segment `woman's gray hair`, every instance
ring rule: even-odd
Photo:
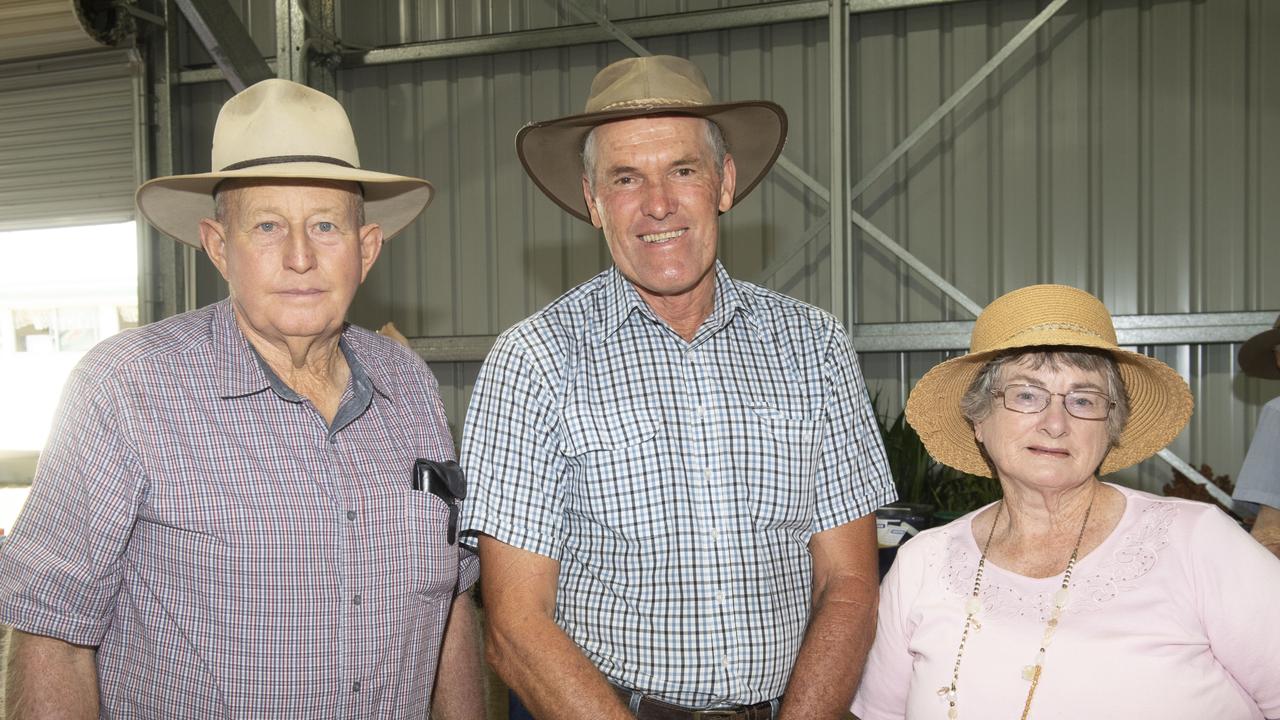
[[[962,415],[973,425],[984,420],[989,416],[996,400],[992,393],[996,390],[1004,367],[1016,364],[1023,364],[1034,371],[1047,366],[1054,371],[1069,367],[1089,372],[1098,372],[1106,379],[1107,393],[1115,403],[1106,420],[1110,447],[1115,447],[1128,420],[1130,409],[1126,386],[1113,357],[1108,351],[1074,347],[1046,347],[1037,349],[1020,349],[1003,352],[987,362],[980,370],[960,402]]]

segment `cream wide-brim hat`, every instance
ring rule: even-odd
[[[584,113],[525,125],[516,136],[516,153],[529,176],[542,191],[567,212],[584,221],[591,222],[582,189],[583,169],[581,155],[586,136],[597,126],[608,122],[646,116],[680,115],[706,118],[718,124],[736,168],[737,184],[733,200],[735,204],[759,184],[781,153],[787,135],[787,116],[778,104],[762,100],[721,103],[714,102],[703,73],[689,60],[672,56],[652,56],[623,59],[602,69],[593,80]]]
[[[1266,379],[1280,379],[1280,365],[1277,361],[1276,349],[1280,344],[1280,315],[1272,328],[1251,337],[1242,344],[1238,352],[1238,363],[1242,370],[1249,376]]]
[[[992,471],[976,439],[972,425],[961,412],[961,401],[985,363],[1006,351],[1015,350],[1088,348],[1109,351],[1125,384],[1131,412],[1117,444],[1106,454],[1099,471],[1102,476],[1133,465],[1157,453],[1176,437],[1190,419],[1194,403],[1186,382],[1176,371],[1157,359],[1118,348],[1111,316],[1101,301],[1083,290],[1063,285],[1035,285],[1009,292],[989,304],[976,319],[968,354],[945,361],[928,371],[912,389],[906,407],[907,420],[917,432],[932,457],[939,462],[975,476],[992,477]]]
[[[214,205],[212,194],[218,183],[232,178],[341,181],[360,183],[364,195],[366,222],[380,224],[384,238],[392,238],[410,224],[430,202],[434,190],[427,180],[361,169],[354,134],[346,113],[336,99],[306,86],[282,79],[268,79],[252,85],[228,100],[221,109],[214,128],[211,158],[212,172],[161,177],[142,184],[134,197],[140,213],[160,231],[191,246],[202,247],[198,227],[201,219],[213,217]]]

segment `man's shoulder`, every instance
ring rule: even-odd
[[[829,312],[811,304],[768,288],[743,280],[733,279],[734,286],[743,303],[761,324],[777,332],[804,333],[820,341],[829,342],[832,337],[840,337],[846,334],[844,327],[836,317]]]
[[[504,343],[543,348],[550,352],[563,351],[577,344],[587,333],[603,309],[607,288],[606,271],[572,288],[533,314],[509,328],[499,338],[499,343]]]
[[[357,325],[350,324],[344,329],[343,338],[354,355],[377,380],[390,381],[400,384],[425,383],[433,387],[437,385],[435,377],[425,362],[415,351],[389,338]]]
[[[125,330],[100,342],[88,351],[79,366],[81,370],[104,376],[116,375],[131,367],[146,366],[150,371],[167,366],[180,367],[192,361],[186,356],[199,352],[211,344],[213,324],[217,306],[211,305],[206,307],[176,315],[142,326]]]

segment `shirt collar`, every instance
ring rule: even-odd
[[[712,312],[699,329],[695,342],[718,331],[729,324],[740,313],[754,328],[759,329],[758,319],[750,294],[741,292],[717,258],[713,270],[715,278],[714,303]],[[639,313],[654,322],[662,323],[632,285],[614,265],[606,274],[603,304],[603,316],[601,341],[605,340],[618,330],[633,313]]]
[[[269,388],[278,396],[289,402],[300,402],[304,399],[284,383],[250,343],[236,323],[230,299],[224,299],[214,305],[212,328],[214,355],[220,369],[217,380],[220,398],[230,398],[256,394]],[[389,398],[382,388],[387,385],[382,380],[382,365],[375,360],[371,366],[372,372],[361,363],[348,340],[349,329],[345,328],[338,344],[350,368],[353,390],[357,399],[371,396],[374,391]]]

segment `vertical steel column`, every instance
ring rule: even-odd
[[[173,174],[177,152],[176,125],[176,104],[172,98],[177,68],[178,29],[180,13],[171,0],[166,0],[162,8],[165,26],[161,40],[148,43],[145,48],[149,77],[135,79],[140,107],[137,121],[141,126],[135,136],[140,144],[137,161],[143,166],[138,177],[140,181],[155,177]],[[155,230],[142,217],[135,217],[139,242],[139,323],[150,323],[195,307],[195,251],[184,244],[178,243]]]
[[[336,76],[341,59],[337,46],[335,0],[298,0],[309,3],[304,17],[310,28],[307,38],[312,38],[311,47],[315,51],[313,57],[304,52],[303,61],[309,64],[308,71],[311,76],[311,86],[334,97],[338,96]]]
[[[303,84],[307,84],[307,65],[306,60],[308,48],[305,17],[299,3],[303,0],[276,0],[276,76]]]
[[[831,0],[829,18],[829,39],[828,44],[830,84],[830,216],[831,310],[836,317],[850,325],[853,321],[848,294],[848,243],[850,227],[846,210],[850,205],[849,184],[847,179],[848,159],[847,145],[848,135],[848,42],[850,18],[846,0]]]

